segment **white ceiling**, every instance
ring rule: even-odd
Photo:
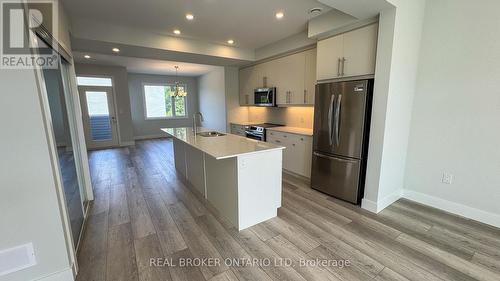
[[[199,76],[207,73],[215,69],[217,66],[206,65],[171,61],[149,59],[102,54],[95,53],[73,52],[74,60],[78,63],[97,64],[104,65],[121,66],[126,67],[128,72],[133,73],[165,75],[175,75],[175,65],[179,66],[178,76]],[[89,54],[92,59],[85,59],[83,55]]]
[[[324,12],[329,11],[331,8],[315,0],[140,0],[62,0],[71,20],[73,18],[87,19],[137,28],[142,28],[166,35],[173,35],[172,30],[178,27],[182,32],[181,37],[201,40],[207,42],[223,44],[230,38],[236,41],[235,47],[254,49],[261,47],[306,30],[308,20],[312,17],[309,13],[310,8],[322,7]],[[286,16],[280,20],[275,18],[276,11],[283,11]],[[193,13],[195,17],[194,21],[185,20],[185,13]]]

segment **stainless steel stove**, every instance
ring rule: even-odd
[[[257,140],[264,141],[266,140],[266,128],[267,128],[283,126],[285,125],[267,123],[252,125],[245,126],[245,129],[246,137],[249,138]]]

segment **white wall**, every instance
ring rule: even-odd
[[[301,106],[297,107],[279,107],[275,108],[255,107],[248,107],[249,117],[249,121],[256,122],[264,122],[276,124],[280,124],[293,127],[305,128],[312,129],[313,127],[314,111],[314,107],[310,106]]]
[[[56,183],[59,177],[52,165],[56,160],[49,149],[54,147],[54,143],[50,141],[47,128],[44,122],[39,92],[39,86],[34,70],[12,70],[0,69],[0,83],[2,90],[0,97],[0,126],[2,130],[2,136],[0,140],[0,180],[0,250],[17,246],[26,243],[33,242],[37,262],[35,266],[1,277],[4,281],[35,280],[72,280],[70,252],[67,247],[67,239],[63,225],[63,211],[59,205],[61,193],[56,192]],[[68,26],[61,26],[59,30],[59,37],[64,46],[69,46],[69,35]],[[21,112],[23,117],[14,118]],[[59,8],[59,12],[63,13],[64,9]],[[63,31],[68,34],[62,36]]]
[[[142,74],[136,74],[128,73],[128,83],[130,98],[130,103],[132,118],[133,131],[135,138],[142,138],[164,136],[160,129],[168,127],[187,127],[192,126],[192,114],[198,110],[198,87],[196,78],[192,77],[182,77]],[[186,118],[147,120],[145,118],[143,90],[143,84],[146,83],[159,84],[163,83],[173,84],[176,80],[186,84],[188,94],[187,99],[188,110]]]
[[[405,180],[405,196],[424,203],[498,226],[500,226],[500,133],[499,127],[500,113],[500,89],[498,85],[500,81],[500,18],[498,14],[500,2],[496,0],[471,1],[463,0],[430,0],[427,5],[419,67],[417,87],[413,110]],[[444,171],[455,175],[451,185],[441,184],[441,178]]]
[[[362,207],[374,212],[378,212],[400,198],[403,189],[409,131],[417,73],[421,33],[425,8],[425,0],[392,0],[397,8],[383,11],[380,16],[380,20],[374,95],[366,184]]]
[[[226,133],[227,128],[226,115],[226,110],[225,106],[226,102],[225,91],[225,73],[223,67],[220,67],[198,78],[198,84],[199,94],[198,98],[199,110],[204,116],[204,121],[201,126]]]

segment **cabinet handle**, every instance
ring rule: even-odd
[[[304,90],[304,104],[307,103],[307,90]]]
[[[342,59],[342,76],[346,75],[345,74],[345,64],[346,60],[344,56]]]
[[[245,96],[245,104],[248,105],[249,103],[249,96],[247,93]]]
[[[338,76],[341,76],[341,70],[340,72],[341,62],[341,58],[338,58],[338,68],[337,66],[338,74],[337,72]]]
[[[274,141],[277,143],[281,143],[281,141],[277,140]]]

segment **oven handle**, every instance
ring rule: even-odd
[[[246,135],[248,135],[259,138],[261,140],[263,140],[263,134],[261,135],[255,134],[251,132],[247,131],[245,131]]]

